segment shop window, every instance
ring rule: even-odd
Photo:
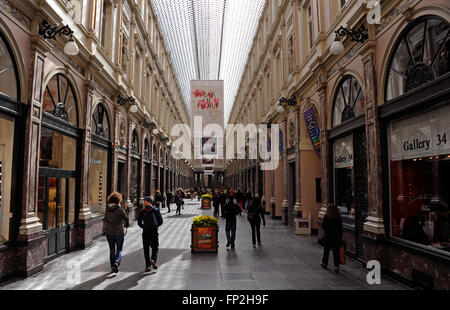
[[[104,214],[106,207],[107,193],[108,171],[108,150],[102,148],[95,145],[91,145],[91,153],[89,165],[89,206],[94,216]]]
[[[153,144],[152,159],[153,162],[156,162],[157,160],[157,149],[155,144]]]
[[[46,87],[43,100],[43,107],[44,111],[51,114],[56,117],[61,119],[77,127],[78,125],[78,119],[76,102],[75,97],[75,93],[73,87],[69,81],[63,74],[57,74],[52,77]]]
[[[18,71],[16,63],[9,45],[7,43],[6,39],[0,31],[0,93],[9,97],[17,101],[19,100],[19,84]]]
[[[449,206],[450,196],[450,125],[448,115],[450,115],[450,105],[413,117],[405,118],[392,121],[389,126],[389,156],[391,219],[391,236],[403,239],[426,246],[450,252],[450,210]]]
[[[448,22],[438,17],[428,16],[418,19],[405,29],[395,46],[388,70],[388,75],[386,89],[386,101],[396,98],[408,92],[449,72],[450,70],[450,27]]]
[[[73,138],[49,129],[45,127],[41,127],[40,154],[40,167],[54,168],[69,171],[75,171],[76,167],[77,141]]]
[[[335,97],[333,106],[333,110],[332,127],[337,126],[344,122],[348,121],[365,113],[365,99],[363,91],[359,83],[356,78],[351,75],[346,75],[341,81],[337,89]]]
[[[353,190],[354,188],[354,170],[353,141],[353,136],[350,135],[346,137],[335,141],[333,153],[334,161],[334,185],[335,203],[341,214],[343,222],[350,225],[354,225],[355,215],[355,195]]]
[[[13,158],[14,124],[14,119],[0,115],[0,243],[6,242],[9,238],[9,224],[11,215],[10,210],[11,196],[12,164]]]
[[[93,121],[95,128],[95,134],[104,138],[110,141],[109,122],[108,117],[106,113],[106,110],[103,104],[99,103],[94,110],[93,115]]]

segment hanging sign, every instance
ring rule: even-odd
[[[343,138],[335,141],[334,144],[334,165],[336,169],[352,167],[353,165],[353,146],[352,135]]]
[[[396,161],[450,154],[450,106],[439,109],[410,118],[392,122],[390,126],[390,147],[389,151],[391,156],[391,160]]]
[[[320,129],[314,112],[314,108],[311,106],[309,109],[304,112],[304,117],[306,125],[306,128],[308,132],[310,138],[315,151],[319,158],[321,157],[320,150]]]

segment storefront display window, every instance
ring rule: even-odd
[[[40,151],[40,167],[55,168],[63,170],[72,171],[76,171],[76,157],[77,151],[76,144],[76,139],[57,132],[42,126],[41,132]]]
[[[104,138],[107,140],[110,140],[109,127],[109,123],[105,108],[100,102],[96,107],[93,114],[93,122],[95,126],[95,134]]]
[[[400,38],[395,49],[388,72],[386,99],[388,101],[398,97],[408,92],[449,72],[450,72],[450,26],[448,22],[438,17],[426,16],[417,20],[406,29]]]
[[[0,243],[6,242],[9,238],[9,223],[11,215],[10,211],[11,195],[12,164],[13,156],[14,120],[0,114]]]
[[[449,206],[450,196],[450,120],[450,105],[413,117],[399,119],[391,122],[389,127],[390,192],[391,214],[391,236],[445,251],[450,252],[450,210]]]
[[[354,177],[353,136],[351,135],[335,141],[334,144],[334,172],[335,176],[334,185],[335,203],[341,213],[342,219],[344,223],[353,226],[355,221],[355,208],[354,185]]]
[[[89,168],[89,206],[94,216],[104,214],[106,208],[107,192],[108,168],[108,151],[105,149],[91,144],[91,154]]]

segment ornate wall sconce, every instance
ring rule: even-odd
[[[68,42],[65,44],[64,51],[67,55],[73,56],[79,54],[79,49],[75,42],[73,38],[73,32],[68,25],[60,27],[56,26],[51,26],[46,19],[42,23],[39,27],[39,34],[45,39],[55,39],[57,35],[61,35],[66,36],[69,38]]]
[[[138,110],[138,108],[135,102],[136,99],[132,97],[124,98],[120,96],[119,97],[117,102],[120,106],[127,107],[131,106],[130,110],[132,113],[136,113]]]
[[[297,100],[295,96],[292,97],[288,99],[284,97],[280,98],[278,102],[277,111],[277,113],[282,113],[285,111],[285,107],[287,106],[291,106],[292,107],[297,105]]]
[[[342,25],[336,32],[335,30],[336,36],[336,37],[333,43],[330,48],[330,52],[335,55],[339,55],[343,53],[345,49],[343,43],[339,39],[340,37],[345,36],[351,36],[353,42],[365,43],[364,42],[369,38],[368,34],[364,25],[362,25],[362,26],[354,30],[349,29],[345,28]]]

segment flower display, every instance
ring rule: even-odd
[[[219,222],[217,218],[210,216],[198,216],[193,219],[193,226],[196,227],[208,227],[217,226]]]

